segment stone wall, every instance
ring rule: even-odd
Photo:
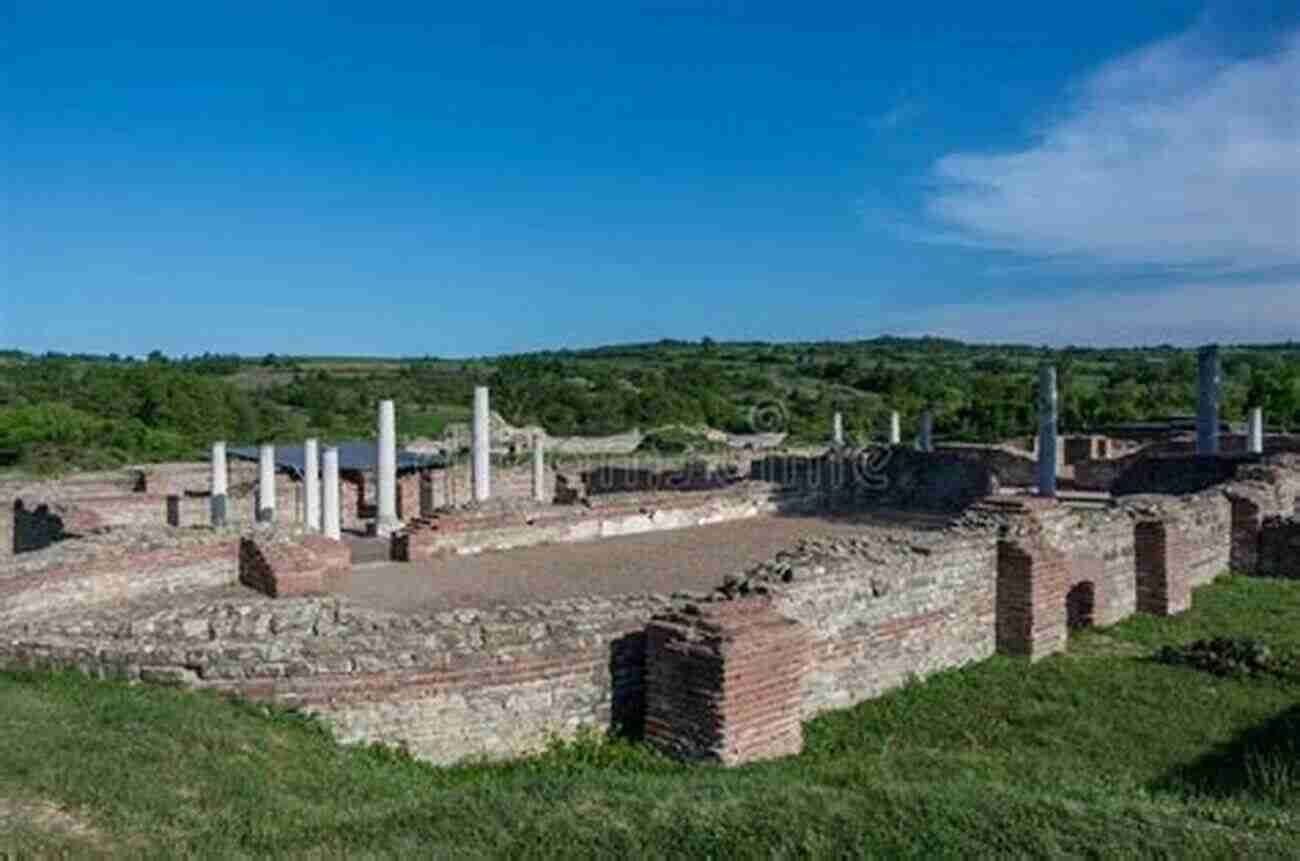
[[[419,561],[445,554],[467,554],[552,543],[565,543],[704,525],[781,512],[806,511],[816,506],[817,500],[770,486],[745,484],[720,493],[630,493],[602,497],[598,505],[586,506],[495,506],[477,510],[450,512],[411,522],[393,538],[392,558],[399,561]]]
[[[982,464],[990,470],[1000,486],[1011,487],[1024,487],[1037,485],[1037,461],[1035,455],[1010,446],[993,446],[969,444],[945,443],[934,446],[937,452],[954,455],[962,459]]]
[[[164,529],[127,535],[108,535],[36,552],[0,570],[0,630],[43,615],[86,609],[158,593],[175,593],[182,597],[190,589],[233,584],[237,576],[236,536],[208,531],[189,535],[171,534]]]
[[[962,451],[920,452],[901,446],[871,449],[845,456],[832,452],[816,456],[774,455],[752,459],[748,474],[752,481],[771,483],[794,492],[821,495],[829,504],[872,505],[926,512],[958,512],[997,490],[998,481],[979,450]]]

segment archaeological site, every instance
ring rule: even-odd
[[[476,389],[468,461],[398,448],[393,401],[379,403],[375,441],[247,447],[215,442],[209,463],[156,464],[54,480],[0,483],[0,664],[9,667],[74,667],[92,675],[222,690],[317,713],[341,741],[387,742],[434,763],[520,755],[585,728],[627,731],[682,759],[735,763],[799,752],[802,720],[825,710],[846,707],[926,674],[1004,653],[1032,661],[1066,649],[1071,628],[1110,625],[1134,614],[1176,615],[1190,608],[1193,588],[1227,571],[1263,577],[1300,577],[1300,437],[1268,433],[1258,410],[1244,429],[1218,422],[1218,354],[1202,350],[1197,433],[1119,437],[1058,434],[1055,371],[1041,369],[1037,438],[989,445],[942,444],[923,415],[914,443],[905,443],[897,415],[869,447],[849,446],[838,415],[821,450],[800,452],[751,445],[689,463],[661,463],[620,455],[559,458],[540,431],[510,457],[493,450],[488,389]]]

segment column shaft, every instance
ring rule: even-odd
[[[479,386],[474,389],[472,436],[472,463],[473,495],[476,502],[486,501],[490,496],[490,420],[489,391],[487,387]]]
[[[334,447],[326,447],[323,452],[323,479],[322,483],[323,521],[323,532],[325,536],[337,540],[341,539],[340,518],[340,498],[338,449]]]

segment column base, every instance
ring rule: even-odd
[[[403,524],[399,519],[395,518],[389,519],[385,518],[371,523],[368,530],[371,535],[382,537],[388,537],[399,531],[403,528]]]

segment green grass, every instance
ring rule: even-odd
[[[93,681],[73,674],[0,673],[0,851],[187,855],[689,857],[693,858],[878,856],[1293,857],[1300,853],[1300,684],[1274,678],[1224,678],[1148,660],[1155,646],[1216,635],[1253,636],[1281,649],[1300,645],[1300,584],[1232,577],[1197,591],[1195,609],[1176,620],[1138,617],[1108,630],[1084,632],[1071,641],[1072,653],[1035,663],[998,657],[963,670],[949,671],[805,724],[805,753],[786,760],[732,769],[674,764],[634,742],[591,737],[554,747],[542,756],[501,764],[436,769],[383,748],[339,747],[314,720],[206,693]]]

